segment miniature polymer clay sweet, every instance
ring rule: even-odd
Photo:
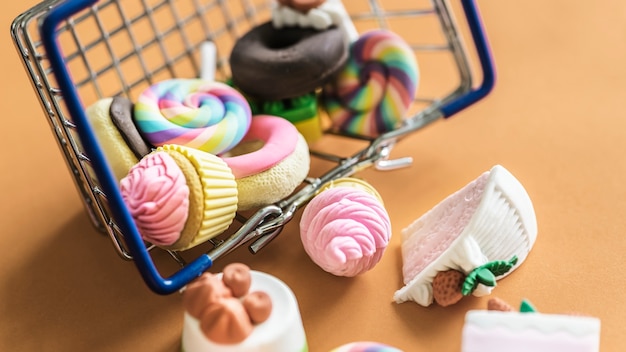
[[[355,178],[341,178],[328,184],[311,201],[305,208],[300,223],[301,239],[305,250],[312,260],[324,270],[338,276],[355,276],[372,269],[381,259],[391,237],[391,226],[389,217],[376,190],[366,182]]]
[[[396,302],[414,301],[423,306],[428,306],[435,301],[444,306],[455,303],[465,295],[471,294],[478,296],[489,294],[498,280],[508,275],[526,259],[534,244],[537,234],[537,224],[534,210],[530,197],[520,182],[504,167],[496,165],[460,190],[449,196],[402,231],[403,274],[405,286],[393,294]]]
[[[185,312],[182,339],[182,349],[187,352],[224,352],[228,351],[249,352],[307,352],[308,346],[296,299],[293,293],[285,283],[268,274],[251,270],[245,264],[234,263],[226,266],[221,274],[206,273],[186,286],[182,291]]]
[[[488,304],[489,310],[472,310],[466,314],[462,337],[462,352],[525,352],[529,351],[538,352],[558,351],[577,352],[599,352],[600,320],[593,317],[574,315],[544,314],[537,312],[527,301],[523,301],[520,307],[520,312],[516,311],[504,301],[494,299],[490,299]]]

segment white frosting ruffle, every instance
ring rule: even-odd
[[[489,330],[497,327],[506,329],[514,332],[531,331],[539,331],[544,333],[544,335],[561,333],[574,336],[597,336],[600,332],[600,320],[594,317],[565,315],[557,314],[527,314],[515,312],[507,312],[477,310],[466,313],[465,324],[478,327],[482,329]]]

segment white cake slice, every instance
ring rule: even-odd
[[[461,189],[449,196],[402,231],[403,278],[405,286],[394,294],[394,300],[398,303],[412,300],[423,306],[429,306],[433,301],[432,281],[439,272],[456,270],[466,275],[487,262],[512,260],[516,255],[517,261],[512,269],[496,278],[501,279],[523,263],[534,244],[537,233],[537,225],[534,209],[529,196],[523,186],[510,172],[500,165],[496,165]],[[489,292],[484,290],[476,290],[473,295],[481,295]]]

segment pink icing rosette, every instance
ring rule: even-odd
[[[365,272],[371,269],[379,262],[390,239],[391,233],[391,227],[388,214],[379,200],[371,194],[363,190],[350,187],[336,187],[324,191],[311,200],[304,210],[300,224],[302,242],[305,250],[312,260],[324,270],[335,275],[351,277]]]
[[[189,191],[184,174],[171,156],[164,152],[154,152],[141,159],[139,163],[132,167],[127,176],[121,180],[121,190],[122,196],[144,240],[162,246],[170,245],[178,240],[187,220],[189,208]]]

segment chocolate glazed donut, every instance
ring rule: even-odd
[[[275,29],[270,21],[252,29],[238,40],[231,52],[230,61],[233,82],[236,87],[251,97],[263,100],[278,100],[300,96],[311,92],[325,83],[344,66],[348,57],[348,42],[340,28],[334,27],[321,31],[309,28],[292,27],[279,29]]]

